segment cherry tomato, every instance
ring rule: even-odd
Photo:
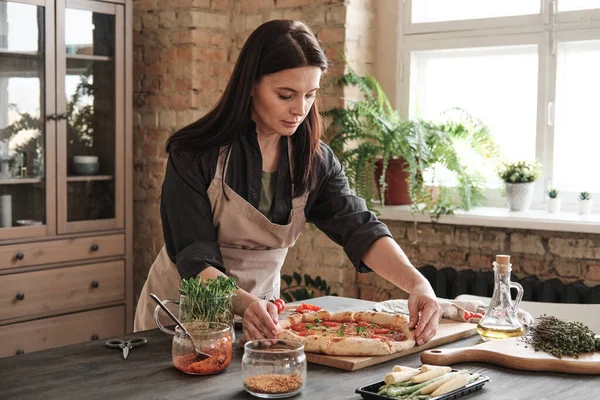
[[[321,307],[315,305],[309,304],[303,302],[300,306],[299,306],[294,310],[298,313],[306,313],[311,312],[318,311],[322,309]]]
[[[374,332],[376,335],[387,334],[390,332],[390,329],[384,328],[377,328],[379,329],[374,329]]]
[[[321,307],[316,305],[304,303],[302,303],[301,307],[305,309],[307,309],[313,311],[319,311],[323,308]]]
[[[478,313],[474,313],[473,315],[472,313],[472,318],[482,319],[483,318],[483,314]]]
[[[298,323],[296,324],[291,326],[291,329],[295,331],[299,331],[306,330],[306,323]]]
[[[276,305],[278,312],[278,313],[282,313],[285,309],[285,304],[283,300],[279,298],[275,300],[274,303]]]
[[[467,322],[468,321],[473,317],[473,313],[469,312],[470,311],[465,311],[464,314],[464,318]]]

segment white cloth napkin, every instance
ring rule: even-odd
[[[461,322],[478,323],[481,318],[477,317],[469,317],[468,313],[475,313],[484,314],[487,310],[487,304],[479,300],[453,300],[438,298],[437,299],[442,309],[442,318],[450,319]],[[408,304],[408,300],[401,299],[389,300],[374,304],[374,309],[380,312],[401,313],[409,316]],[[530,325],[534,320],[531,314],[519,308],[517,316],[521,322],[526,325]]]

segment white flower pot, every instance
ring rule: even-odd
[[[584,200],[578,199],[579,205],[579,214],[584,215],[590,215],[592,210],[593,202],[592,198],[588,200]]]
[[[506,183],[506,195],[508,206],[511,211],[524,211],[528,210],[531,204],[533,196],[534,186],[535,182],[530,182],[528,183]]]
[[[560,211],[561,202],[561,198],[549,198],[548,200],[547,209],[549,213],[556,213]]]

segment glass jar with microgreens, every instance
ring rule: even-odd
[[[229,277],[220,276],[216,278],[203,279],[199,277],[187,279],[183,279],[179,288],[179,300],[172,299],[164,300],[163,303],[173,303],[179,305],[179,319],[184,325],[198,321],[209,323],[224,323],[231,327],[232,341],[235,341],[233,305],[232,302],[238,287],[234,278]],[[158,318],[158,313],[162,311],[158,306],[155,312],[155,317],[157,324],[161,330],[170,334],[175,333],[161,325]]]

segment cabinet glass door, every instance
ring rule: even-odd
[[[57,4],[57,104],[59,122],[58,127],[58,229],[59,233],[90,231],[123,227],[123,190],[124,176],[123,144],[124,139],[123,96],[123,7],[115,4],[77,0],[63,0],[64,7],[59,6],[60,0]]]
[[[49,235],[55,234],[54,197],[54,168],[55,162],[53,148],[55,129],[53,118],[54,101],[52,97],[54,90],[54,45],[53,2],[42,0],[16,0],[12,1],[0,1],[0,239]]]

